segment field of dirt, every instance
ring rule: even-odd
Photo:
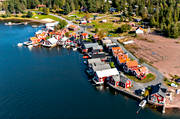
[[[145,35],[139,36],[135,39],[134,38],[135,44],[133,45],[128,47],[129,50],[135,54],[138,58],[142,58],[146,61],[150,63],[158,69],[162,74],[168,78],[170,78],[169,74],[174,75],[179,75],[180,77],[180,39],[174,39],[166,38],[162,36],[156,35],[149,34]]]

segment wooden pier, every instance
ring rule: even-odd
[[[108,82],[107,83],[108,85],[113,88],[120,92],[121,92],[129,96],[141,101],[143,98],[143,97],[136,95],[135,94],[128,91],[122,88],[122,89],[114,86]]]

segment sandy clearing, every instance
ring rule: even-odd
[[[168,78],[170,78],[169,74],[176,75],[180,75],[180,43],[175,43],[178,41],[180,41],[180,39],[172,39],[166,38],[162,36],[149,34],[147,35],[140,36],[151,40],[154,42],[150,42],[143,40],[134,39],[135,43],[139,48],[138,50],[129,49],[134,52],[136,56],[140,58],[141,57],[148,61],[149,62],[154,66],[159,69],[159,70],[162,74]]]

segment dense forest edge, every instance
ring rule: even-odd
[[[160,32],[166,36],[169,37],[174,38],[178,38],[180,35],[180,0],[1,0],[0,7],[0,11],[5,11],[7,15],[1,15],[1,17],[7,17],[13,14],[25,13],[25,11],[27,15],[23,17],[31,17],[32,13],[31,12],[27,12],[27,9],[43,9],[43,11],[48,14],[49,11],[55,13],[57,13],[67,15],[73,11],[77,11],[87,13],[97,13],[106,14],[115,12],[119,12],[120,14],[119,16],[122,21],[124,20],[133,21],[132,17],[135,16],[142,19],[142,22],[146,22],[148,27],[155,28]],[[42,8],[42,6],[45,6],[45,8]]]

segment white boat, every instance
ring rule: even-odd
[[[33,45],[29,45],[28,48],[31,49],[33,48]]]
[[[37,25],[32,25],[33,28],[37,28],[39,26]]]
[[[38,44],[33,44],[34,47],[40,45]]]
[[[139,107],[144,108],[147,102],[148,101],[144,100],[140,102]]]
[[[77,48],[73,48],[73,51],[77,51]]]
[[[9,26],[14,24],[11,22],[7,22],[9,23],[5,23],[5,25],[9,25]]]
[[[32,42],[31,41],[27,41],[23,43],[26,47],[27,46],[32,45]]]
[[[23,43],[18,43],[17,45],[18,47],[22,47],[23,45]]]
[[[99,82],[94,79],[96,78],[93,78],[92,81],[97,85],[102,85],[104,82],[103,81]]]
[[[66,48],[66,45],[63,45],[63,48]]]

